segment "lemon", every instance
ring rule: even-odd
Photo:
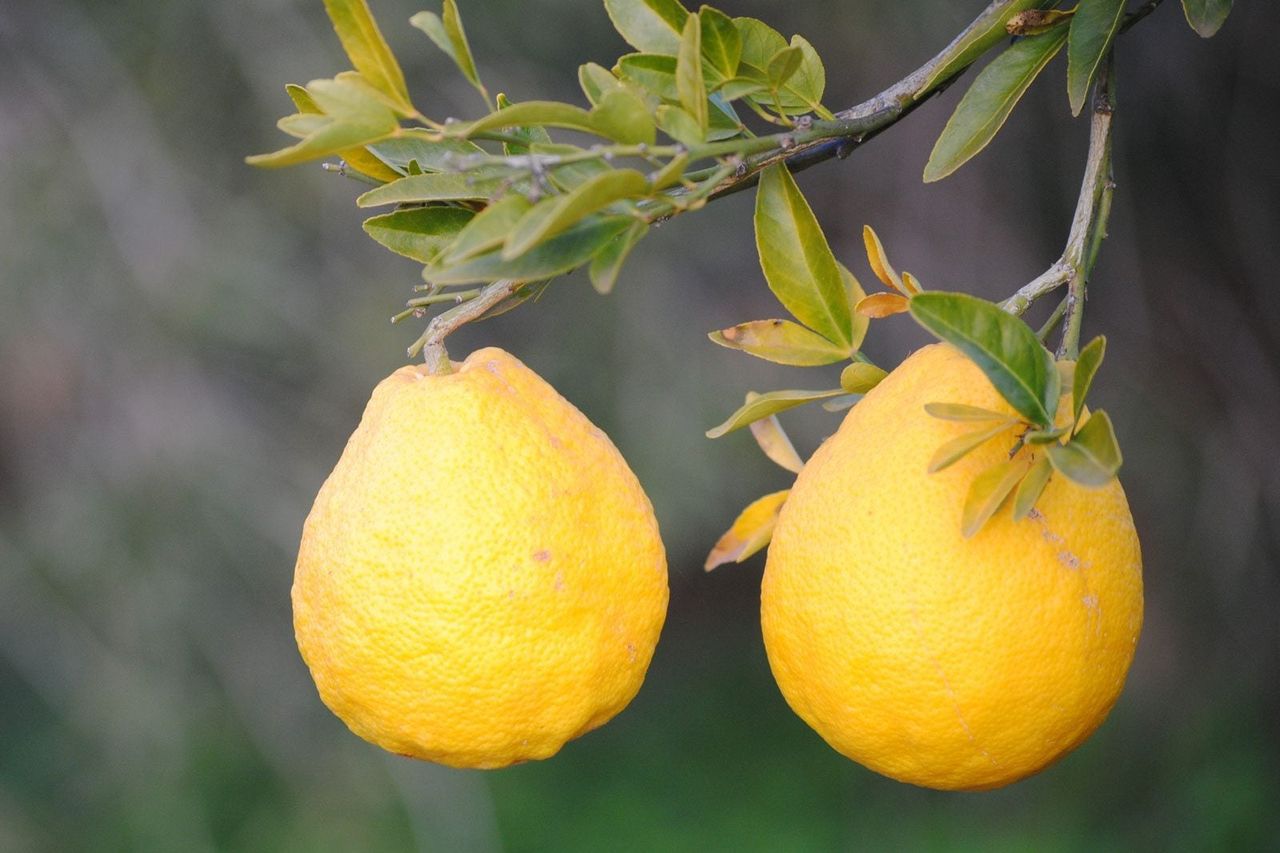
[[[1100,725],[1121,692],[1140,632],[1143,612],[1140,547],[1123,490],[1116,480],[1101,489],[1085,489],[1055,473],[1030,517],[1015,523],[1007,506],[970,539],[961,535],[961,513],[968,486],[979,472],[1006,458],[1015,434],[989,442],[951,467],[932,475],[925,472],[932,455],[944,442],[976,427],[929,417],[923,409],[928,402],[958,403],[1013,413],[976,365],[951,345],[937,344],[918,350],[861,401],[801,472],[778,520],[762,584],[762,628],[772,673],[789,705],[838,752],[892,778],[931,788],[972,790],[998,787],[1035,773],[1079,745]]]
[[[292,592],[296,640],[324,703],[358,735],[392,752],[460,767],[492,768],[554,755],[567,741],[606,723],[629,703],[642,683],[665,618],[668,595],[665,553],[651,506],[630,468],[607,437],[530,369],[500,349],[477,350],[450,374],[432,376],[422,366],[403,366],[377,386],[356,429],[305,522]]]

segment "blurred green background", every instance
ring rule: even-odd
[[[788,484],[741,432],[713,443],[702,436],[752,389],[822,386],[834,378],[769,365],[709,344],[707,330],[779,313],[756,266],[747,193],[657,230],[634,255],[614,296],[598,298],[581,275],[556,282],[541,302],[459,333],[453,354],[494,343],[517,353],[612,436],[650,492],[669,550],[673,603],[645,688],[622,716],[548,761],[490,773],[456,771],[389,756],[352,736],[320,703],[292,642],[288,594],[301,521],[377,381],[399,364],[417,329],[387,325],[418,271],[364,237],[352,199],[361,186],[313,168],[259,173],[241,158],[281,144],[272,122],[288,110],[283,83],[330,75],[346,66],[318,0],[198,3],[193,0],[21,0],[0,4],[0,850],[399,850],[1280,849],[1280,453],[1280,181],[1275,156],[1280,129],[1280,8],[1244,1],[1214,41],[1196,38],[1173,0],[1120,43],[1116,211],[1092,290],[1085,334],[1107,333],[1111,351],[1095,396],[1113,414],[1127,455],[1123,478],[1145,547],[1148,623],[1126,691],[1107,724],[1081,749],[1040,776],[995,793],[942,794],[891,783],[838,756],[788,711],[770,677],[757,625],[761,559],[703,574],[703,555],[746,500]],[[1069,118],[1060,57],[988,151],[940,185],[919,182],[930,146],[964,87],[960,85],[842,163],[828,163],[800,177],[839,256],[870,284],[858,230],[872,222],[895,260],[931,286],[1002,297],[1057,258],[1071,217],[1086,145],[1086,122]],[[721,7],[809,36],[826,60],[833,108],[862,100],[933,54],[982,4],[979,0],[723,0]],[[490,89],[576,100],[575,65],[623,52],[598,0],[462,0],[461,7]],[[427,41],[405,24],[419,0],[372,0],[421,106],[435,116],[473,112],[475,96]],[[884,364],[926,341],[908,319],[877,322],[867,350]],[[804,454],[837,427],[838,416],[807,410],[783,417]]]

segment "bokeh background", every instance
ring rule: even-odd
[[[709,344],[707,330],[779,313],[755,264],[747,193],[657,230],[634,255],[614,296],[598,298],[581,275],[558,281],[539,303],[459,333],[454,353],[493,343],[516,352],[612,435],[650,492],[669,548],[673,603],[645,689],[622,716],[548,761],[490,773],[461,772],[389,756],[354,737],[321,706],[292,642],[288,594],[300,523],[377,380],[399,365],[417,329],[386,324],[417,279],[416,267],[365,238],[352,199],[361,186],[315,168],[251,171],[241,157],[280,144],[272,122],[289,108],[282,87],[346,67],[319,1],[9,0],[0,6],[0,850],[399,850],[1280,849],[1280,426],[1280,60],[1277,4],[1244,0],[1217,39],[1197,39],[1171,0],[1120,43],[1116,211],[1091,294],[1085,334],[1107,333],[1110,345],[1096,400],[1113,413],[1127,458],[1123,476],[1145,547],[1148,623],[1125,694],[1107,724],[1084,747],[1042,775],[996,793],[943,795],[884,780],[839,757],[788,711],[770,677],[757,625],[761,559],[703,574],[703,555],[745,501],[788,484],[741,433],[712,443],[701,434],[736,406],[745,390],[830,385],[836,372],[779,368]],[[1057,258],[1070,220],[1086,147],[1086,122],[1068,117],[1061,56],[987,152],[944,183],[923,186],[919,173],[962,85],[854,154],[801,176],[837,253],[869,284],[858,229],[874,223],[895,259],[930,286],[1002,297]],[[930,56],[982,5],[980,0],[722,0],[721,7],[809,36],[826,60],[833,108],[862,100]],[[462,0],[462,12],[491,90],[575,99],[575,65],[624,52],[597,0]],[[371,3],[428,113],[470,115],[477,103],[445,59],[406,23],[419,0]],[[884,364],[926,341],[908,319],[877,322],[867,350]],[[783,418],[805,454],[836,427],[838,416],[807,409]]]

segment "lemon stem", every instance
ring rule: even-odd
[[[515,293],[522,283],[504,279],[494,282],[472,293],[470,297],[433,318],[422,335],[407,351],[411,358],[421,351],[428,370],[431,374],[442,375],[453,372],[452,364],[444,346],[444,339],[459,327],[481,317],[492,308]]]

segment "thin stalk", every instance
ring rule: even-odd
[[[1064,297],[1056,307],[1036,334],[1037,338],[1042,342],[1047,338],[1058,325],[1064,316],[1067,305],[1067,301]]]
[[[1099,244],[1105,236],[1114,186],[1111,159],[1112,126],[1115,106],[1113,55],[1109,54],[1100,69],[1095,85],[1090,140],[1090,152],[1081,197],[1082,202],[1088,199],[1087,207],[1083,204],[1078,206],[1064,259],[1072,268],[1072,274],[1067,286],[1066,311],[1058,358],[1075,359],[1078,353],[1088,278],[1096,261]]]
[[[418,340],[408,348],[408,354],[411,359],[421,350],[429,372],[433,374],[441,375],[453,372],[452,365],[444,346],[444,339],[458,327],[479,318],[492,308],[509,297],[521,286],[520,282],[503,279],[491,283],[480,289],[477,295],[434,317]]]

